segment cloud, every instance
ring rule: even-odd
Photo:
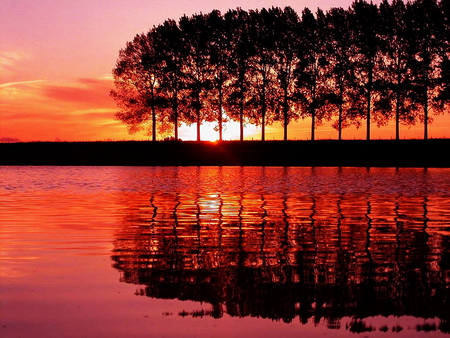
[[[70,104],[76,104],[77,106],[100,107],[115,107],[114,101],[109,95],[109,93],[112,88],[112,84],[111,80],[88,78],[80,78],[75,83],[63,84],[59,84],[43,87],[43,96],[58,101]]]
[[[112,81],[110,82],[114,81],[114,78],[112,74],[106,74],[104,75],[100,77],[99,76],[99,80],[103,80]]]
[[[6,137],[2,136],[1,138],[0,136],[0,143],[13,143],[20,142],[21,140],[17,138],[11,137]]]
[[[105,119],[105,117],[111,118],[114,114],[116,111],[116,109],[108,108],[93,108],[95,109],[91,109],[72,111],[71,114],[73,115],[80,116],[84,118],[88,118],[93,120],[98,119]]]
[[[34,100],[35,105],[41,96],[41,89],[44,82],[43,80],[39,79],[35,80],[7,82],[0,84],[0,111],[2,115],[10,111],[12,112],[18,110],[15,108],[28,104],[32,100]]]
[[[14,73],[17,66],[20,62],[24,60],[29,59],[29,55],[21,51],[4,51],[0,50],[0,73],[4,78],[6,75],[10,75]]]
[[[2,83],[0,84],[0,88],[14,87],[26,85],[37,83],[44,82],[44,80],[30,80],[28,81],[20,81],[14,82]]]
[[[4,66],[10,66],[16,64],[16,62],[27,58],[27,54],[23,52],[19,51],[0,51],[0,64]]]

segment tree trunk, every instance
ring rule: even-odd
[[[263,111],[262,114],[262,126],[261,137],[261,141],[265,141],[265,111]]]
[[[175,94],[174,99],[173,105],[174,119],[174,136],[175,140],[178,140],[179,136],[178,135],[178,109],[177,94]]]
[[[174,123],[174,136],[175,140],[178,140],[178,113],[177,108],[175,108]]]
[[[312,88],[312,98],[311,103],[312,101],[312,107],[310,107],[311,119],[311,141],[315,141],[315,136],[316,110],[314,106],[315,106],[316,100],[317,78],[318,78],[317,61],[316,62],[314,69],[314,84]]]
[[[240,126],[240,141],[243,141],[244,139],[244,122],[243,124],[244,111],[243,102],[241,102],[240,113],[239,112]]]
[[[287,141],[288,139],[288,121],[289,123],[288,116],[288,106],[287,93],[287,89],[284,90],[283,107],[283,113],[284,137],[284,141]]]
[[[397,91],[396,104],[396,120],[395,124],[396,130],[396,140],[398,141],[400,138],[400,95],[399,91]]]
[[[428,140],[428,91],[426,86],[425,88],[425,95],[426,95],[424,103],[424,140]]]
[[[341,82],[339,85],[339,107],[338,126],[338,139],[339,141],[342,140],[342,133],[343,107],[343,86]]]
[[[152,105],[152,141],[155,142],[156,140],[156,109],[154,105]]]
[[[200,127],[201,127],[200,109],[197,108],[197,114],[196,112],[197,116],[197,140],[198,142],[201,141]]]
[[[262,107],[261,116],[262,124],[261,137],[261,141],[265,141],[265,126],[266,122],[265,120],[266,116],[266,112],[267,108],[266,106],[265,89],[265,85],[266,87],[265,80],[264,81],[263,87],[262,102]]]
[[[424,140],[428,140],[428,70],[428,66],[429,62],[427,57],[426,60],[424,67],[424,107]]]
[[[239,113],[240,129],[240,141],[244,141],[244,96],[245,86],[244,82],[245,78],[245,73],[241,70],[239,74],[240,94],[240,109]]]
[[[374,65],[370,64],[368,77],[367,90],[367,110],[366,115],[367,119],[366,124],[366,139],[369,140],[371,139],[371,129],[370,131],[371,123],[371,99],[372,91],[373,71],[373,66]]]
[[[400,87],[401,79],[400,64],[399,57],[397,57],[397,77],[396,98],[396,120],[395,124],[396,128],[396,140],[398,141],[400,138],[400,106],[401,108],[400,101]]]
[[[219,141],[222,141],[223,139],[223,127],[222,108],[222,103],[223,99],[222,88],[222,84],[219,88],[219,96],[218,111],[219,109],[218,118],[219,136]]]

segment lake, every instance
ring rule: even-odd
[[[447,337],[450,331],[450,169],[278,167],[78,167],[0,166],[0,337],[308,337]]]

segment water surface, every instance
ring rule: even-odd
[[[0,167],[0,336],[91,337],[233,337],[320,336],[343,337],[356,335],[378,337],[445,336],[450,329],[450,169],[287,168],[263,167]]]

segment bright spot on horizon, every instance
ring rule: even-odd
[[[201,125],[200,131],[201,141],[209,141],[214,142],[219,140],[219,131],[214,129],[219,125],[216,123],[206,122]],[[240,140],[240,124],[234,121],[230,121],[223,124],[223,140]],[[181,139],[187,141],[193,140],[193,141],[197,140],[197,124],[193,124],[189,126],[182,125],[179,130],[179,134]],[[251,124],[246,124],[244,127],[244,139],[248,140],[255,139],[260,139],[261,128]]]

